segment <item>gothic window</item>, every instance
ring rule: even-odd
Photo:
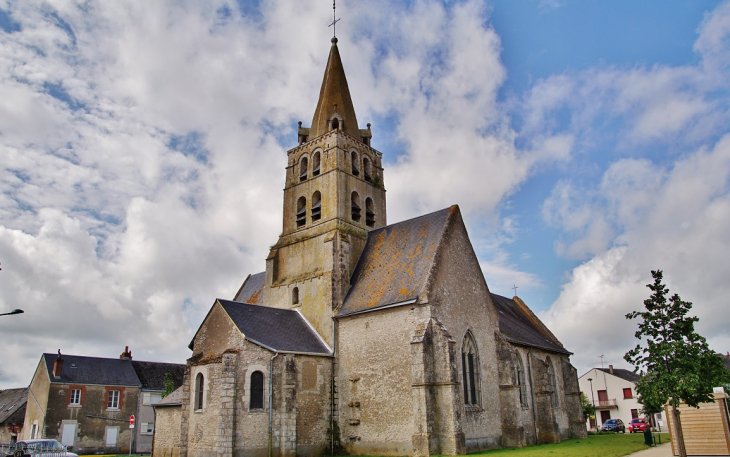
[[[251,374],[250,391],[250,409],[263,409],[264,405],[264,374],[260,371],[255,371]]]
[[[306,222],[306,197],[300,197],[297,203],[297,207],[296,220],[297,227],[303,227]]]
[[[195,392],[195,410],[203,410],[204,390],[204,377],[202,373],[198,373],[196,377]]]
[[[515,354],[516,365],[515,363],[517,379],[517,383],[519,390],[519,395],[520,403],[522,407],[526,407],[528,405],[527,401],[527,397],[525,375],[524,365],[523,364],[522,359],[519,354]]]
[[[369,227],[374,227],[375,221],[375,217],[373,201],[369,196],[366,200],[366,225]]]
[[[358,157],[356,152],[352,150],[351,154],[351,158],[352,174],[355,176],[359,176],[359,170]]]
[[[363,156],[363,171],[364,179],[367,181],[372,181],[372,176],[371,163],[369,159],[367,157]]]
[[[321,193],[317,190],[312,197],[312,201],[311,218],[313,222],[321,219]]]
[[[312,167],[313,167],[312,171],[312,175],[317,177],[320,173],[320,153],[319,151],[314,153],[312,160]]]
[[[292,291],[292,305],[296,305],[299,304],[299,291],[298,287],[294,287]]]
[[[479,360],[474,339],[469,331],[464,338],[462,349],[462,372],[463,378],[464,400],[465,405],[471,405],[476,406],[480,403],[479,366]]]
[[[308,161],[307,157],[303,157],[300,162],[300,168],[299,177],[300,181],[304,181],[307,179],[308,169]]]
[[[356,222],[359,222],[361,218],[361,209],[359,205],[359,196],[356,192],[352,192],[351,201],[351,219]]]
[[[552,405],[555,407],[559,407],[559,402],[558,395],[556,379],[554,370],[553,365],[549,357],[546,359],[547,367],[547,390],[550,392]]]

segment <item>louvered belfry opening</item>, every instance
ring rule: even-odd
[[[353,175],[355,176],[359,176],[358,158],[357,153],[353,151],[351,154],[351,163],[352,167],[351,170]]]
[[[321,193],[317,190],[313,195],[312,200],[312,204],[311,217],[313,222],[321,219]]]
[[[373,201],[371,198],[367,198],[366,201],[366,225],[369,227],[374,227],[375,221],[375,217]]]
[[[372,180],[371,171],[371,164],[370,160],[366,157],[363,157],[363,169],[364,179],[369,182],[373,181]]]
[[[308,159],[304,156],[301,160],[300,165],[300,175],[299,177],[300,181],[304,181],[307,179],[308,175]]]
[[[297,208],[296,219],[297,227],[303,227],[306,223],[306,197],[300,197],[297,204]]]
[[[321,161],[319,152],[316,152],[313,156],[312,165],[313,169],[312,170],[312,175],[317,177],[320,173],[320,161]]]
[[[356,192],[352,192],[351,201],[351,219],[356,222],[359,222],[361,218],[361,209],[359,205],[359,196]]]

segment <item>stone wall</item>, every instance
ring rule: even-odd
[[[154,439],[151,457],[179,457],[180,432],[181,420],[181,406],[177,405],[158,407],[155,410],[156,419]]]

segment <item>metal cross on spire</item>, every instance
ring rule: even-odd
[[[514,284],[512,289],[514,289],[514,295],[517,296],[517,292],[518,286],[515,285]]]
[[[332,26],[333,28],[333,37],[337,38],[336,37],[336,24],[340,19],[336,19],[336,0],[333,0],[333,22],[327,27]]]

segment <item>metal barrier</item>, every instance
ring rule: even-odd
[[[64,446],[57,442],[53,443],[43,442],[39,442],[27,443],[22,442],[9,445],[0,445],[0,456],[27,457],[66,457],[67,451]]]

